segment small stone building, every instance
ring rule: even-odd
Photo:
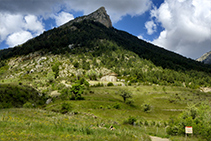
[[[102,77],[101,80],[102,81],[115,82],[117,81],[117,78],[118,74],[117,74],[113,72],[114,73],[110,73],[107,75]]]

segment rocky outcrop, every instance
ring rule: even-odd
[[[96,22],[99,22],[104,25],[108,28],[111,28],[112,27],[112,23],[109,16],[106,11],[104,7],[102,7],[100,8],[94,12],[86,16],[79,17],[75,19],[70,21],[62,26],[61,27],[71,26],[74,22],[80,22],[84,20],[92,20]]]
[[[114,82],[118,81],[117,80],[117,77],[113,76],[108,76],[110,75],[106,76],[103,76],[100,81]]]
[[[211,64],[211,51],[206,53],[201,57],[199,59],[198,57],[197,61],[202,62],[205,64]]]
[[[115,82],[117,81],[117,76],[119,75],[115,73],[111,73],[107,75],[102,77],[101,80],[102,81]]]

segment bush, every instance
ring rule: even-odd
[[[127,104],[132,106],[134,104],[134,100],[132,99],[128,99],[126,103]]]
[[[205,139],[210,140],[211,136],[211,121],[210,117],[211,111],[211,107],[208,105],[203,104],[199,107],[191,106],[178,117],[171,117],[168,122],[169,125],[166,130],[169,135],[184,135],[185,133],[185,126],[192,126],[194,131],[194,135],[203,137]]]
[[[127,98],[132,98],[132,93],[131,93],[128,91],[123,89],[123,90],[120,91],[120,95],[123,99],[125,103]]]
[[[96,87],[103,87],[104,86],[103,83],[99,83],[98,81],[98,83],[93,86]]]
[[[89,84],[88,81],[87,82],[85,78],[81,78],[76,82],[79,83],[81,85],[86,86],[84,87],[89,88]]]
[[[145,120],[144,123],[145,126],[149,126],[149,124],[147,120]]]
[[[70,111],[72,107],[71,106],[69,103],[64,103],[66,102],[62,103],[61,112],[63,114],[64,114]]]
[[[72,94],[71,100],[82,100],[85,99],[80,96],[82,95],[84,91],[84,87],[81,85],[77,83],[73,85],[72,86],[72,87],[70,91],[71,91],[73,95]]]
[[[134,117],[130,116],[129,117],[124,123],[132,125],[138,120]]]
[[[148,112],[152,109],[151,108],[150,104],[144,103],[142,106],[144,112]]]
[[[44,105],[47,99],[47,98],[44,94],[40,94],[38,91],[31,87],[23,85],[7,84],[1,84],[0,87],[0,102],[1,108],[10,108],[14,107],[18,108],[23,107],[24,104],[26,104],[25,107],[27,104],[25,103],[29,102],[33,103],[37,106],[39,106]]]
[[[62,89],[61,94],[59,97],[63,100],[65,100],[70,99],[70,98],[72,94],[70,90],[71,89],[64,88],[66,89]]]
[[[50,83],[54,82],[55,78],[54,72],[52,71],[47,74],[47,78],[49,82]]]
[[[60,64],[61,63],[57,62],[53,64],[55,65],[52,66],[52,70],[54,73],[54,78],[56,79],[59,75],[59,68]]]
[[[80,67],[79,66],[80,64],[76,61],[72,63],[74,64],[73,65],[76,69]]]
[[[100,105],[99,108],[100,109],[104,109],[104,106]]]
[[[113,108],[118,109],[120,109],[120,105],[121,104],[117,103],[113,106]]]
[[[110,82],[106,85],[109,86],[113,86],[115,85],[111,82]]]
[[[26,102],[23,106],[23,108],[33,108],[33,107],[32,103],[28,102]]]

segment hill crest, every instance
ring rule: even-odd
[[[205,64],[211,64],[211,51],[209,52],[208,52],[203,55],[199,58],[198,57],[197,61],[202,62]]]
[[[112,27],[112,23],[110,18],[106,11],[105,7],[101,7],[94,12],[88,15],[76,18],[76,19],[70,21],[62,26],[63,27],[70,26],[75,22],[80,22],[84,20],[91,20],[95,22],[98,22],[102,24],[108,28],[111,28]]]

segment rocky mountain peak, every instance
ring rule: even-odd
[[[79,17],[71,21],[70,21],[62,26],[62,27],[66,26],[70,26],[75,22],[80,22],[84,20],[92,20],[96,22],[99,22],[104,25],[108,28],[112,27],[112,23],[110,18],[105,9],[105,7],[101,7],[94,12],[90,14],[85,16]]]
[[[107,27],[108,28],[112,27],[112,23],[109,16],[106,11],[105,8],[106,7],[102,7],[100,8],[86,17],[89,19],[93,19],[93,20],[101,23]]]
[[[208,52],[203,55],[199,58],[198,57],[197,61],[202,62],[205,64],[211,64],[211,51],[209,52]]]

